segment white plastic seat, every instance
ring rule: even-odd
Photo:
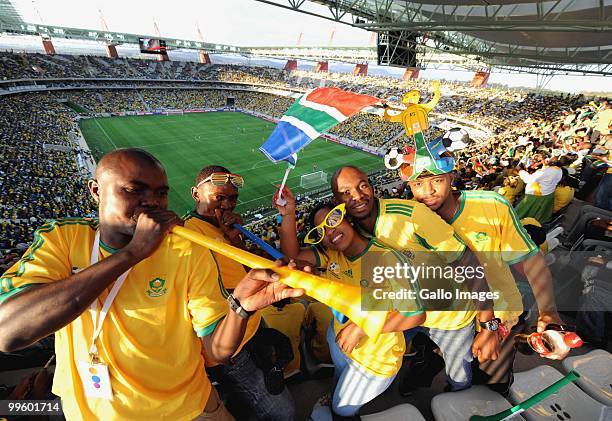
[[[513,406],[504,397],[485,386],[474,386],[470,388],[462,391],[439,394],[432,399],[431,404],[432,411],[436,421],[468,421],[472,415],[478,415],[484,416],[497,414]],[[515,415],[512,419],[513,421],[524,420],[520,415]]]
[[[576,382],[582,390],[584,390],[588,395],[607,406],[612,406],[612,354],[604,350],[597,349],[590,352],[584,355],[567,358],[563,361],[563,367],[566,372],[573,370],[577,371],[581,376]]]
[[[522,416],[529,421],[608,421],[612,420],[612,409],[590,397],[574,384],[570,383],[552,395],[523,412]],[[515,374],[515,380],[510,390],[509,400],[515,404],[522,402],[559,380],[564,376],[554,368],[549,366],[538,366],[528,371]]]
[[[427,421],[415,406],[405,403],[407,404],[401,404],[378,413],[360,416],[361,419],[365,421]]]

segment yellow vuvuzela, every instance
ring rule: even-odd
[[[347,316],[351,321],[364,330],[369,337],[376,338],[381,332],[387,317],[387,312],[381,311],[362,311],[361,306],[361,288],[354,286],[350,286],[295,269],[291,269],[285,266],[277,267],[273,261],[259,256],[180,226],[176,226],[171,230],[174,234],[228,257],[248,267],[262,269],[272,269],[280,275],[280,281],[291,287],[304,289],[307,295],[331,307]]]

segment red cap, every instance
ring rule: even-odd
[[[575,348],[579,347],[583,345],[583,342],[581,338],[574,332],[569,332],[564,335],[564,342],[571,348]]]

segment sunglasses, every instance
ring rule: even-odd
[[[242,188],[244,184],[244,180],[242,176],[237,174],[229,173],[224,173],[216,172],[211,174],[196,185],[196,189],[197,188],[204,183],[210,181],[213,185],[218,186],[222,186],[229,182],[234,186],[238,188]]]
[[[338,227],[343,220],[346,212],[344,203],[343,203],[333,208],[326,216],[320,224],[313,228],[307,233],[305,237],[304,242],[308,244],[316,244],[320,243],[323,239],[325,235],[325,228],[334,228]]]

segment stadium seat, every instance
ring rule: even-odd
[[[608,421],[612,419],[612,408],[596,401],[571,382],[554,394],[536,404],[521,414],[527,421],[567,421],[571,420],[588,421]],[[510,390],[509,399],[514,405],[524,401],[562,378],[562,374],[554,368],[549,366],[538,366],[528,371],[515,374],[515,381]]]
[[[378,413],[368,415],[364,415],[359,418],[364,421],[425,421],[425,419],[418,409],[414,406],[406,403],[407,404],[401,404]]]
[[[436,421],[468,421],[472,415],[479,415],[483,416],[496,414],[505,410],[512,406],[508,401],[499,394],[491,390],[485,386],[474,386],[466,390],[440,394],[434,397],[431,402],[431,408]],[[520,414],[511,419],[514,421],[523,420]]]
[[[590,352],[584,355],[567,358],[563,361],[563,367],[566,372],[573,370],[577,371],[581,376],[576,382],[582,390],[583,390],[590,396],[607,406],[612,406],[612,354],[604,350],[597,349]]]

